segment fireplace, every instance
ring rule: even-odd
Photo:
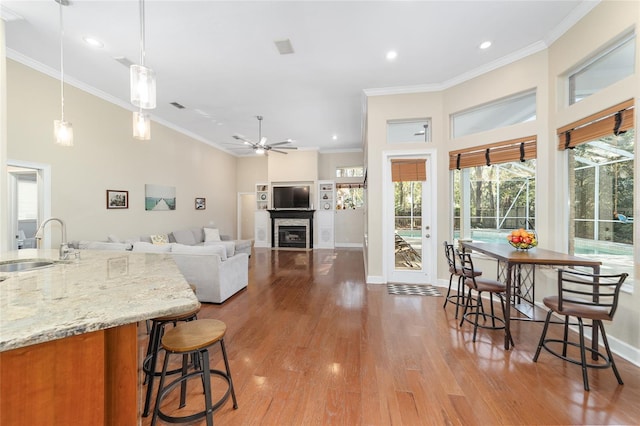
[[[307,226],[278,226],[278,247],[287,247],[306,248],[307,240],[306,241]]]
[[[272,233],[272,247],[276,248],[281,247],[298,248],[309,249],[313,247],[313,210],[270,210]]]

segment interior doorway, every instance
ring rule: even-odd
[[[254,215],[256,203],[255,193],[251,192],[240,192],[238,195],[238,204],[237,231],[238,239],[249,240],[254,240],[254,221],[255,215]]]
[[[37,248],[35,234],[39,225],[45,217],[49,217],[51,213],[50,198],[50,166],[16,161],[7,161],[8,183],[8,212],[9,228],[7,246],[11,250],[16,250],[32,248]],[[45,233],[45,239],[49,240]]]

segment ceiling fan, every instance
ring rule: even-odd
[[[264,117],[260,116],[256,116],[259,123],[259,135],[258,142],[255,142],[239,134],[233,135],[234,139],[241,141],[255,151],[258,155],[268,155],[268,151],[271,151],[283,154],[289,154],[285,150],[296,150],[298,147],[290,146],[284,146],[292,143],[294,141],[290,139],[279,142],[267,144],[267,138],[261,136],[261,123]]]

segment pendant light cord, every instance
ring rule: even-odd
[[[59,3],[59,10],[60,32],[60,60],[61,80],[60,78],[61,84],[61,121],[64,122],[64,64],[63,57],[64,51],[63,44],[64,46],[63,39],[64,34],[63,17],[63,3],[61,0]]]
[[[145,51],[145,26],[144,28],[145,22],[145,17],[144,0],[140,0],[139,4],[140,6],[140,44],[141,42],[140,49],[140,65],[144,67]]]

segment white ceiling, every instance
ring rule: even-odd
[[[258,137],[257,115],[264,116],[262,134],[272,142],[292,138],[300,148],[319,148],[324,151],[361,149],[362,141],[363,95],[413,91],[440,90],[545,48],[596,5],[597,1],[566,0],[541,1],[210,1],[145,0],[146,64],[157,72],[158,107],[152,111],[153,119],[234,154],[253,154],[231,137],[239,133],[256,141]],[[103,1],[73,0],[64,10],[64,80],[132,110],[129,100],[129,69],[113,59],[120,56],[139,64],[140,50],[140,21],[138,0]],[[2,15],[5,20],[7,56],[58,77],[60,68],[59,5],[53,0],[2,0]],[[296,53],[280,56],[273,41],[289,39]],[[92,36],[105,43],[102,49],[91,48],[82,41],[83,36]],[[398,58],[391,63],[385,59],[386,51],[397,50]],[[487,39],[494,45],[483,51],[477,46]],[[177,102],[187,107],[180,111],[169,103]],[[24,19],[8,20],[13,13]],[[65,118],[72,122],[75,118],[67,113]]]

